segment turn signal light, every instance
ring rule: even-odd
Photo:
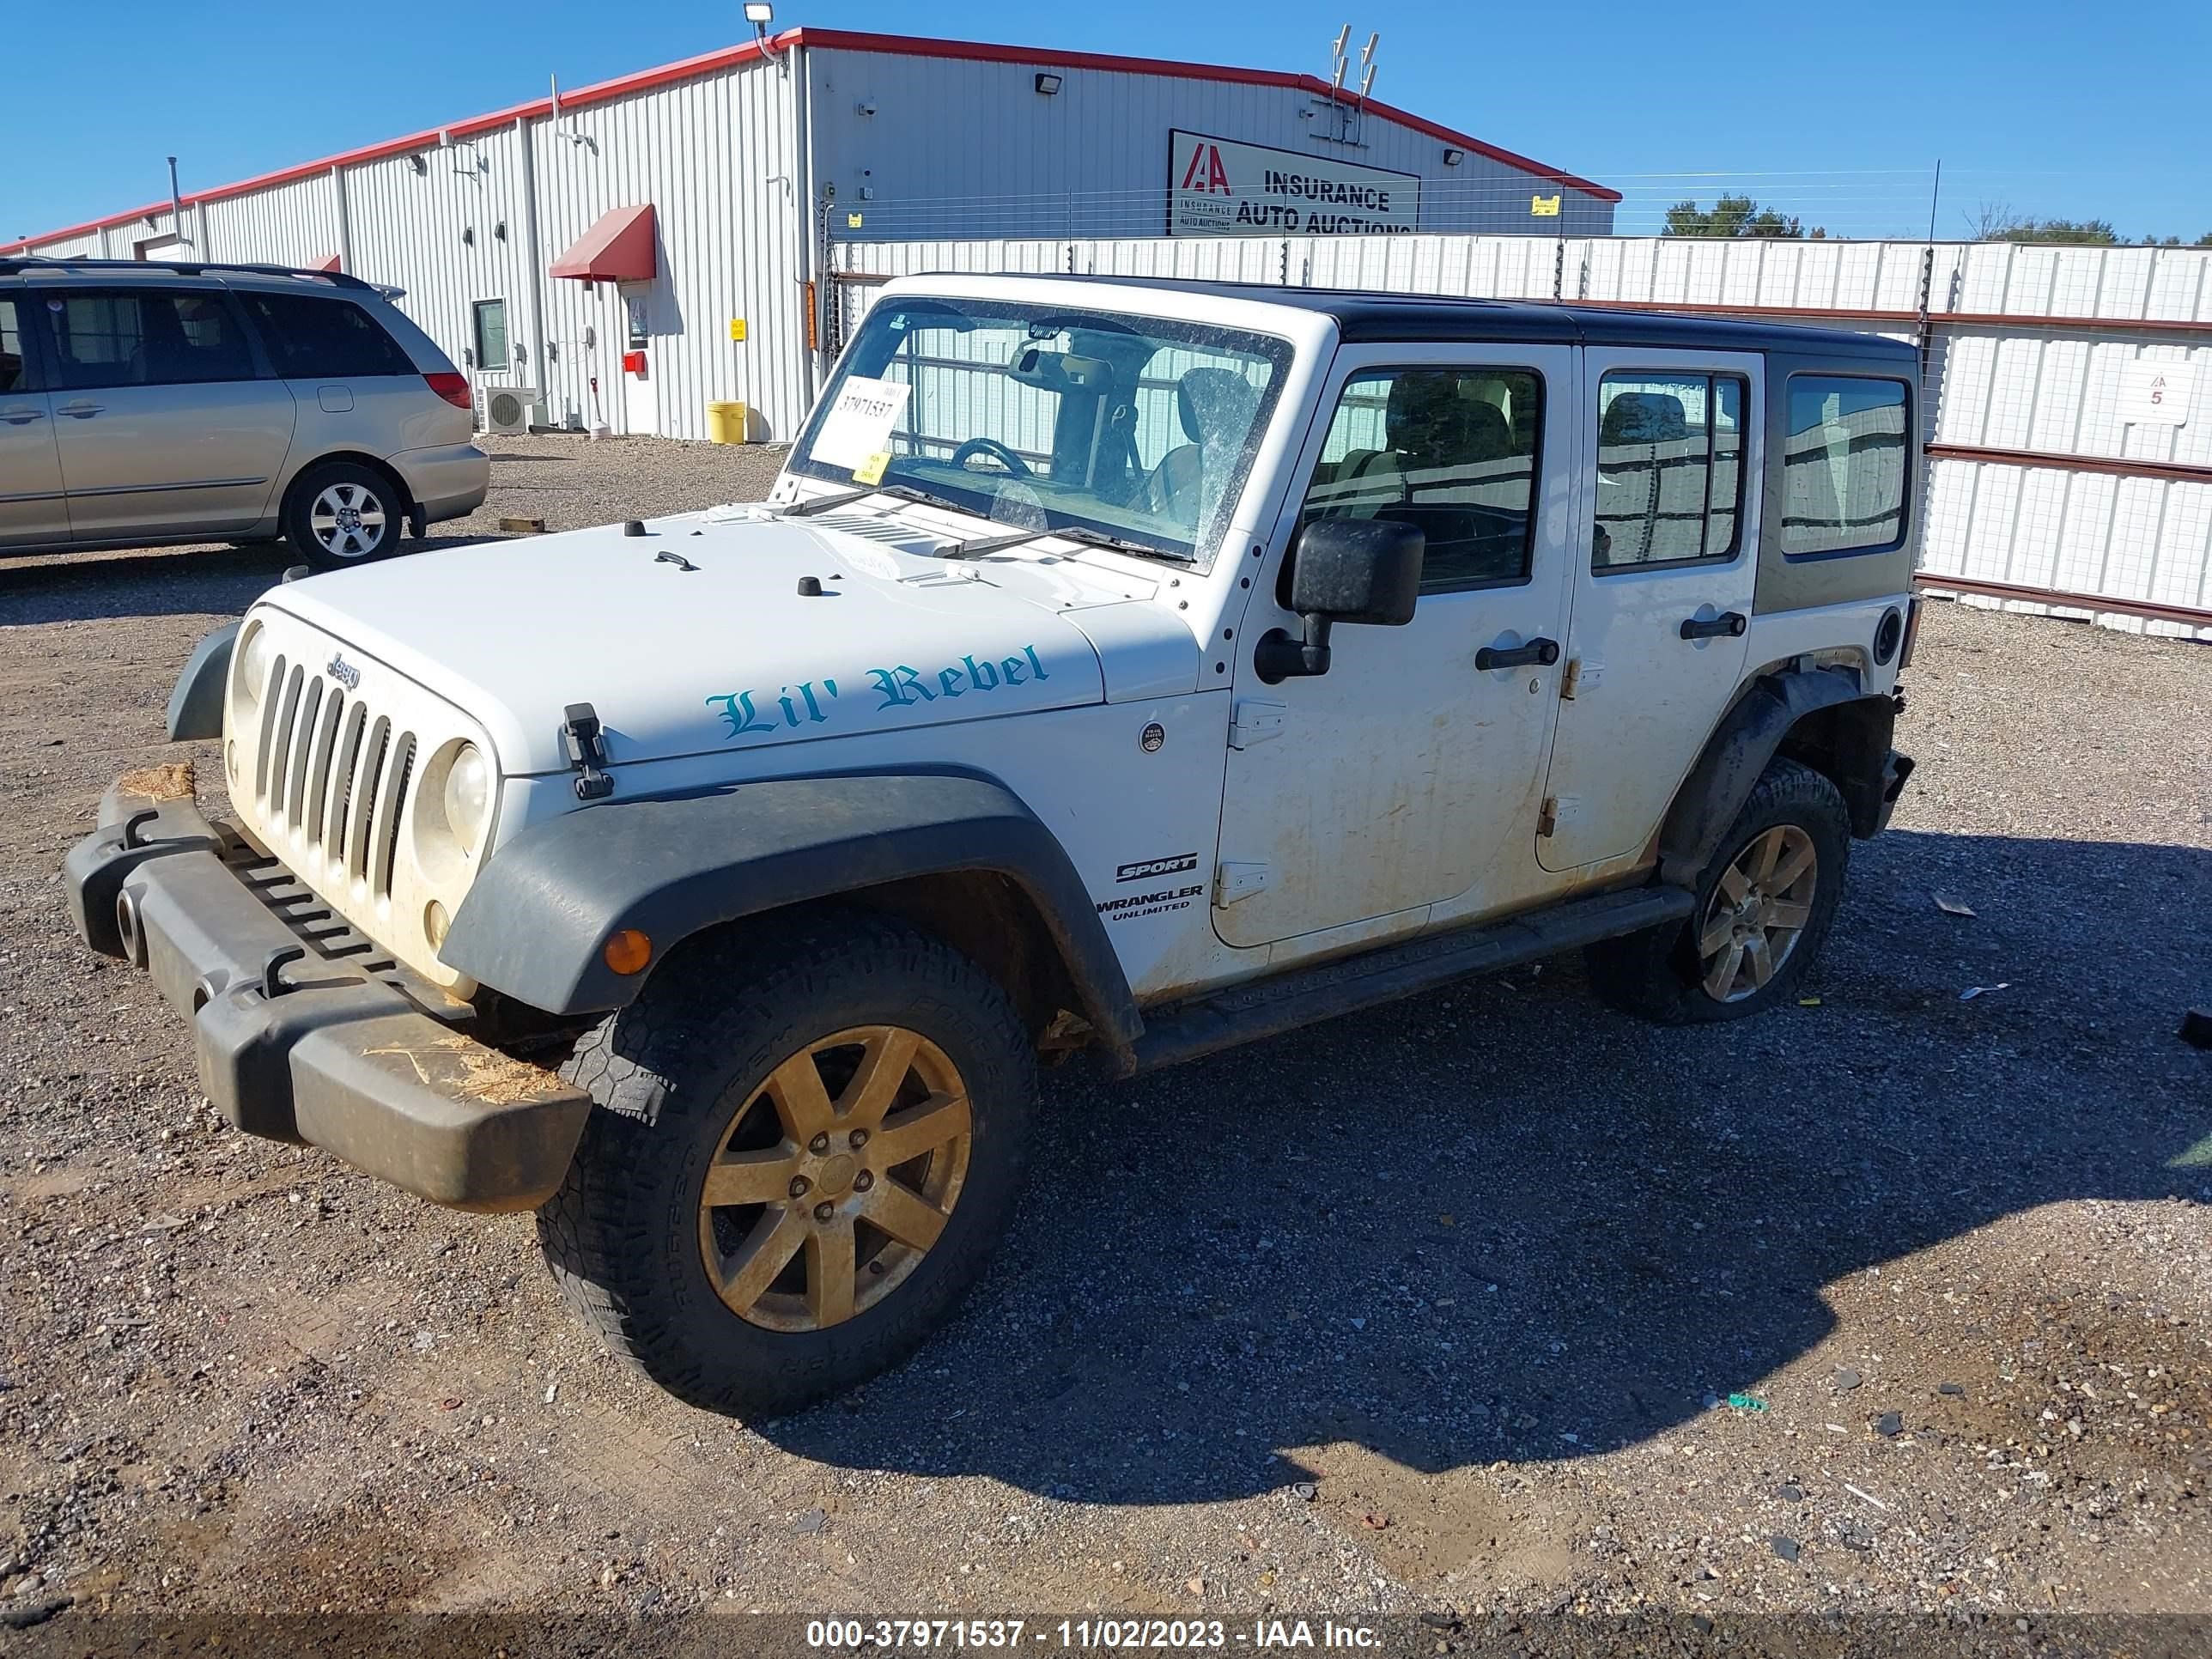
[[[429,388],[444,400],[462,410],[471,410],[473,406],[470,386],[466,377],[459,373],[442,372],[426,374],[423,377]]]
[[[631,975],[642,971],[650,960],[653,946],[647,934],[634,929],[623,929],[611,935],[603,947],[603,959],[609,969],[618,975]]]

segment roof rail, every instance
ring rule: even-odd
[[[346,272],[260,264],[168,258],[125,259],[26,255],[0,256],[0,275],[39,270],[143,271],[166,270],[187,276],[210,273],[232,273],[289,276],[322,281],[337,287],[383,293],[393,292]]]

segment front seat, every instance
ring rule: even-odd
[[[1487,401],[1462,395],[1460,378],[1449,373],[1408,371],[1395,377],[1388,395],[1384,418],[1386,448],[1358,457],[1349,474],[1363,482],[1362,497],[1395,495],[1401,501],[1413,501],[1419,489],[1447,488],[1474,482],[1461,474],[1470,466],[1508,458],[1516,453],[1511,427],[1502,410]]]
[[[1209,495],[1224,486],[1249,436],[1258,407],[1259,393],[1242,374],[1231,369],[1202,367],[1188,370],[1176,383],[1178,419],[1188,442],[1169,452],[1147,478],[1143,498],[1146,508],[1186,526],[1196,527]]]

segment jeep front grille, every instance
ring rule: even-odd
[[[380,900],[391,893],[399,828],[416,762],[417,738],[333,682],[279,654],[269,673],[271,694],[264,698],[254,788],[260,824],[281,842],[303,874],[343,875]]]

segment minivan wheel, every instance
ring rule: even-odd
[[[295,550],[317,569],[338,569],[386,555],[396,549],[402,537],[405,508],[388,479],[374,470],[355,462],[323,463],[302,474],[289,494],[283,515],[284,535]]]
[[[1592,988],[1605,1000],[1628,1012],[1668,1023],[1719,1021],[1764,1012],[1793,995],[1820,950],[1839,902],[1850,845],[1849,812],[1832,781],[1800,763],[1779,757],[1768,765],[1698,881],[1692,920],[1592,945],[1585,953]]]
[[[857,911],[825,911],[683,950],[661,965],[636,1000],[583,1039],[563,1073],[588,1090],[596,1103],[563,1188],[538,1216],[541,1244],[567,1299],[614,1352],[687,1402],[746,1417],[775,1416],[859,1383],[903,1359],[949,1316],[978,1275],[1008,1220],[1021,1180],[1036,1086],[1033,1045],[1002,988],[969,957],[907,925]]]

